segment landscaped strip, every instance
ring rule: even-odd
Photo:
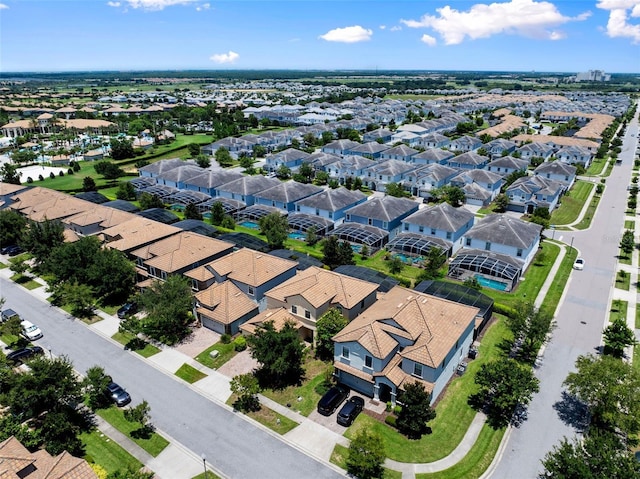
[[[208,376],[206,374],[191,366],[185,363],[175,372],[175,375],[187,382],[191,384],[204,378]]]
[[[330,462],[346,470],[346,461],[348,457],[348,448],[339,444],[336,444],[330,458]],[[403,474],[399,471],[392,470],[384,467],[384,473],[381,479],[401,479]]]
[[[261,405],[260,411],[250,412],[246,414],[248,416],[277,433],[283,435],[298,426],[298,423],[282,415],[263,405]]]
[[[593,183],[580,180],[575,182],[574,186],[568,191],[562,199],[560,206],[552,212],[550,223],[557,225],[567,225],[572,223],[577,220],[588,198],[595,186]]]
[[[32,278],[28,276],[21,274],[14,274],[10,279],[16,283],[19,284],[29,290],[32,290],[37,288],[43,286],[43,285]]]
[[[609,318],[611,322],[617,317],[621,317],[626,320],[628,307],[628,301],[624,300],[616,299],[612,301]]]
[[[217,369],[237,354],[234,348],[233,342],[225,344],[221,342],[218,342],[202,352],[195,358],[198,362],[211,369]],[[209,354],[213,351],[218,351],[218,355],[214,358]]]
[[[624,290],[629,291],[630,287],[630,283],[631,275],[629,272],[623,270],[619,270],[616,275],[615,288]]]
[[[576,230],[583,230],[589,228],[594,215],[597,209],[597,207],[601,198],[601,195],[594,195],[587,209],[583,218],[580,222],[573,226]]]
[[[132,437],[131,432],[140,428],[140,424],[128,421],[124,417],[123,410],[113,406],[106,409],[99,409],[96,413],[119,431],[124,434],[150,454],[155,458],[170,444],[166,439],[157,433],[152,433],[150,438],[146,439]]]
[[[116,442],[110,439],[97,429],[89,433],[81,433],[80,439],[85,447],[85,459],[90,463],[96,463],[105,469],[107,473],[111,474],[118,470],[127,469],[139,470],[144,465],[131,455]]]
[[[146,343],[143,349],[135,349],[134,351],[140,355],[146,358],[150,357],[160,352],[160,349],[153,345],[148,343]],[[135,338],[135,335],[129,333],[117,332],[111,338],[115,340],[124,346],[130,343],[131,340]]]

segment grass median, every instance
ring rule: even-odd
[[[113,406],[106,409],[101,409],[95,412],[119,431],[124,434],[152,456],[156,457],[170,444],[167,440],[159,434],[154,432],[149,438],[136,438],[131,436],[132,432],[140,428],[140,424],[128,421],[124,417],[124,413],[122,409]]]

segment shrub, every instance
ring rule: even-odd
[[[30,177],[27,177],[27,183],[32,183],[33,181],[34,180]]]
[[[70,167],[67,171],[67,175],[72,175],[74,174],[74,170],[71,168]]]
[[[220,341],[224,344],[229,344],[231,341],[231,335],[225,333],[225,334],[222,335]]]
[[[55,178],[55,174],[52,172],[50,172],[49,176],[52,180],[53,179]]]
[[[247,346],[246,339],[242,336],[238,336],[234,341],[234,350],[238,352],[243,351],[247,348]]]
[[[517,313],[515,309],[506,305],[499,303],[494,303],[494,305],[493,309],[495,313],[504,315],[508,317],[513,318],[515,317]]]
[[[391,401],[387,401],[385,409],[386,412],[390,412],[391,411],[393,406],[392,405]]]
[[[396,416],[392,415],[390,415],[385,418],[385,423],[395,428],[396,426],[396,420],[397,420]]]
[[[59,173],[59,176],[62,177],[64,176],[64,171],[61,170]]]
[[[39,175],[38,179],[39,181],[43,181],[44,179],[42,175]]]

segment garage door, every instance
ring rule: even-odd
[[[202,317],[201,320],[202,320],[202,324],[203,326],[220,334],[225,334],[224,325],[218,322],[217,322],[205,317]]]

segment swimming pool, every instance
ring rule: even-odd
[[[358,244],[351,244],[351,247],[354,253],[360,253],[362,249],[362,245]]]
[[[490,279],[478,274],[473,276],[477,279],[481,286],[486,287],[500,291],[506,291],[508,284],[503,282]]]
[[[240,223],[239,222],[239,226],[252,229],[259,229],[259,225],[256,223],[252,221],[244,221]]]
[[[290,232],[287,236],[291,239],[303,241],[306,239],[306,235],[305,233],[297,232]]]

